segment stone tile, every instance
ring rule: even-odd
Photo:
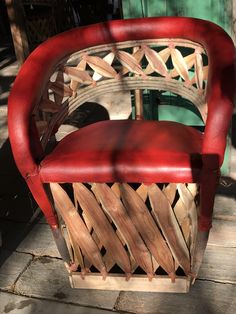
[[[12,289],[14,284],[16,280],[20,274],[27,266],[32,259],[32,256],[28,254],[12,252],[6,250],[2,250],[1,252],[0,259],[0,288],[3,289]]]
[[[186,294],[150,293],[126,292],[122,292],[116,306],[116,310],[125,311],[140,314],[190,314],[197,314],[201,313],[208,314],[232,314],[236,313],[236,285],[215,283],[206,281],[201,281],[197,280],[191,289],[190,293]]]
[[[68,275],[63,262],[61,260],[45,257],[40,257],[42,258],[35,259],[19,279],[16,284],[15,291],[20,294],[24,295],[63,301],[65,303],[74,303],[76,304],[90,306],[107,309],[113,309],[119,293],[114,291],[108,292],[109,291],[87,290],[73,289],[70,287]]]
[[[208,244],[216,246],[220,246],[236,248],[236,220],[232,221],[230,221],[220,220],[222,219],[216,220],[217,219],[213,220],[213,226],[211,230],[210,231],[209,237]]]
[[[12,294],[3,292],[0,292],[0,313],[5,314],[3,313],[16,314],[33,314],[31,313],[39,314],[37,313],[44,314],[52,313],[63,314],[69,313],[72,314],[98,314],[115,313],[112,311],[96,309],[68,304],[65,304],[60,302],[56,302],[36,299]]]
[[[22,242],[18,245],[17,250],[19,252],[23,252],[30,253],[37,256],[44,256],[59,257],[60,259],[60,255],[55,244],[50,228],[47,224],[36,224],[33,228],[28,234]]]
[[[227,283],[232,283],[236,285],[236,269],[235,265],[236,255],[236,248],[223,247],[219,246],[214,246],[208,245],[205,253],[204,257],[199,273],[199,278],[204,279],[212,280]]]

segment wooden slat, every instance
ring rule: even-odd
[[[143,184],[142,184],[137,188],[136,192],[141,198],[144,202],[147,200],[147,195],[148,197],[147,192],[147,185]]]
[[[141,67],[134,56],[124,51],[118,50],[114,50],[116,57],[124,67],[126,67],[130,72],[141,75],[144,75],[144,73],[141,68]]]
[[[175,198],[176,194],[176,184],[172,183],[170,183],[164,188],[163,192],[167,198],[170,204],[172,205],[173,202]]]
[[[193,195],[190,191],[186,186],[185,184],[177,184],[177,188],[180,196],[180,198],[184,204],[187,210],[187,214],[190,219],[189,223],[190,223],[189,235],[190,239],[190,255],[192,255],[194,250],[195,250],[197,236],[198,224],[198,219],[197,210]]]
[[[110,65],[111,65],[113,61],[115,56],[113,52],[108,53],[103,59],[106,62]],[[97,81],[98,80],[102,78],[102,75],[101,75],[96,72],[94,72],[93,76],[93,80]]]
[[[122,244],[116,234],[110,223],[93,195],[83,184],[79,183],[74,183],[73,186],[75,196],[81,207],[90,221],[99,239],[105,248],[109,251],[112,256],[114,260],[124,271],[127,275],[131,273],[131,269],[130,262],[129,258]]]
[[[138,232],[137,231],[128,215],[123,205],[111,189],[105,184],[93,184],[92,188],[97,198],[101,204],[106,213],[110,216],[123,237],[130,251],[138,264],[147,274],[149,278],[153,278],[153,270],[151,256]]]
[[[117,275],[109,275],[106,280],[102,280],[101,276],[93,274],[88,274],[84,280],[82,279],[80,275],[76,273],[72,273],[71,278],[71,284],[73,288],[90,289],[106,290],[121,291],[135,291],[158,292],[185,293],[189,291],[189,280],[185,277],[177,277],[174,284],[171,282],[167,276],[160,276],[153,278],[151,282],[146,279],[148,278],[144,275],[133,275],[128,282],[125,280],[125,276]]]
[[[172,209],[167,199],[158,187],[157,185],[153,184],[148,187],[148,193],[151,205],[153,209],[154,214],[171,250],[173,255],[183,269],[187,276],[190,272],[190,259],[189,252],[182,233],[179,226]]]
[[[200,89],[204,88],[203,87],[204,74],[203,73],[203,64],[202,55],[200,53],[196,53],[195,64],[195,74],[197,87]]]
[[[174,67],[180,76],[187,82],[189,81],[189,77],[187,64],[186,63],[181,53],[178,49],[172,48],[171,51],[171,56],[172,62],[174,66]]]
[[[175,270],[173,258],[171,253],[157,226],[145,204],[139,195],[127,184],[123,183],[120,187],[122,200],[128,213],[134,224],[136,228],[139,232],[148,248],[160,266],[166,271],[174,282],[175,276]]]
[[[165,77],[169,76],[168,75],[168,70],[166,65],[159,53],[145,45],[143,45],[143,47],[145,54],[146,57],[153,70]]]
[[[74,239],[81,249],[83,253],[94,266],[101,272],[103,276],[106,276],[106,270],[99,250],[96,244],[92,238],[89,232],[68,196],[65,191],[61,188],[59,184],[55,183],[50,183],[51,190],[55,204],[72,235]]]
[[[112,78],[116,77],[117,73],[115,69],[107,62],[101,58],[96,56],[92,56],[84,55],[83,58],[95,72],[104,77],[111,78]]]

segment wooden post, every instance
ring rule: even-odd
[[[23,6],[21,0],[5,0],[8,16],[14,46],[16,57],[19,63],[22,64],[26,58],[28,56],[29,52],[28,42],[26,34],[23,19],[24,21],[24,13]]]

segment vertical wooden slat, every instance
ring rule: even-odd
[[[16,57],[19,63],[22,64],[25,60],[27,57],[29,53],[28,41],[25,30],[24,19],[24,11],[22,3],[22,1],[18,0],[19,1],[9,0],[5,0],[8,16],[14,46]]]

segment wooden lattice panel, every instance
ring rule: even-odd
[[[120,43],[102,46],[94,47],[78,52],[59,64],[56,72],[52,75],[39,105],[35,110],[36,116],[36,120],[40,121],[42,118],[48,122],[44,130],[40,129],[43,134],[42,142],[44,147],[56,128],[62,124],[66,117],[72,113],[79,106],[99,96],[112,92],[113,96],[115,92],[148,89],[153,89],[163,91],[168,91],[180,95],[194,104],[198,109],[204,122],[206,120],[207,112],[207,106],[205,100],[205,94],[207,82],[208,70],[208,64],[206,52],[199,44],[188,41],[167,39],[166,40],[140,41]]]
[[[144,185],[121,183],[108,184],[102,183],[87,184],[75,183],[66,191],[58,183],[50,183],[51,190],[57,211],[62,218],[62,227],[71,256],[71,260],[77,265],[77,272],[72,277],[77,274],[83,279],[95,277],[104,279],[118,276],[125,277],[128,282],[132,278],[144,278],[143,273],[150,280],[170,276],[169,282],[178,282],[181,277],[186,279],[191,277],[192,259],[196,242],[197,230],[197,209],[198,189],[196,184],[167,184],[160,187],[156,184]]]

